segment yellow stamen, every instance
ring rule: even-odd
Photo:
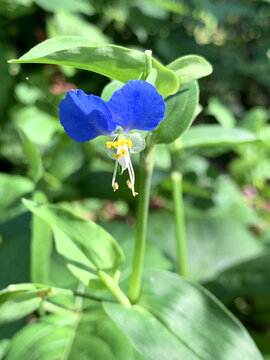
[[[132,190],[132,193],[134,197],[138,195],[138,193],[134,191],[134,189],[129,179],[128,181],[127,179],[126,183],[128,187],[128,188]]]
[[[125,139],[126,143],[128,148],[131,148],[132,147],[132,143],[131,140],[127,139]]]
[[[127,150],[123,148],[122,147],[119,151],[119,153],[115,154],[114,155],[115,159],[119,159],[123,156],[127,156]]]
[[[114,155],[115,159],[120,159],[123,155],[127,156],[127,150],[122,148],[123,149],[120,149],[118,154],[114,154],[113,157]]]
[[[109,141],[106,142],[106,146],[108,149],[112,147],[116,149],[120,146],[125,146],[126,144],[128,148],[131,148],[132,147],[132,143],[131,140],[127,139],[121,139],[123,140],[118,140],[113,142]]]
[[[119,189],[119,186],[117,182],[116,181],[113,185],[113,190],[114,192]]]

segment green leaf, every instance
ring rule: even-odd
[[[123,253],[113,237],[98,225],[91,221],[82,218],[58,205],[38,204],[24,199],[24,204],[36,215],[45,221],[51,228],[54,234],[57,251],[66,258],[69,270],[85,284],[89,285],[90,280],[97,279],[97,271],[100,270],[114,274],[123,261]]]
[[[205,281],[217,277],[219,273],[232,266],[249,258],[257,255],[262,252],[262,246],[248,229],[238,222],[227,216],[212,216],[204,210],[205,217],[191,218],[186,217],[186,229],[188,268],[188,277],[193,280],[200,281]],[[148,240],[160,248],[166,256],[173,260],[176,268],[178,259],[175,238],[175,226],[173,214],[165,211],[156,211],[149,215]],[[166,237],[166,242],[163,241]]]
[[[248,296],[250,297],[258,295],[270,295],[270,253],[268,253],[254,257],[227,269],[218,276],[213,282],[208,285],[208,288],[217,296],[226,302],[232,300],[237,297]]]
[[[234,117],[232,113],[228,108],[223,105],[217,97],[211,97],[209,100],[209,104],[207,109],[207,113],[210,115],[214,116],[216,119],[220,124],[221,125],[225,127],[234,127],[236,123],[236,119]]]
[[[43,174],[43,168],[42,159],[40,154],[37,148],[34,143],[33,143],[22,129],[18,128],[19,133],[21,137],[23,144],[23,152],[27,160],[29,165],[28,176],[35,182],[37,182],[42,178]]]
[[[123,250],[125,255],[125,261],[121,268],[121,273],[120,282],[121,282],[129,278],[132,272],[132,263],[134,248],[131,244],[132,244],[135,238],[136,229],[135,226],[129,226],[123,222],[105,222],[101,224],[109,233],[113,235]],[[172,264],[153,243],[147,242],[145,251],[146,249],[144,264],[144,269],[147,270],[161,269],[165,270],[169,270],[172,268]]]
[[[212,73],[213,69],[210,63],[204,58],[200,56],[194,55],[189,55],[178,58],[167,66],[167,68],[175,72],[178,77],[180,81],[181,86],[186,83],[207,76]]]
[[[32,282],[37,283],[47,283],[48,279],[50,264],[50,259],[52,247],[52,232],[50,228],[46,222],[36,215],[33,214],[32,222],[31,245],[31,278]],[[40,203],[46,203],[47,201],[45,194],[39,191],[36,191],[33,196],[33,200]]]
[[[199,98],[199,89],[198,85],[196,81],[190,83],[185,85],[184,89],[174,95],[169,97],[166,101],[166,111],[164,119],[158,127],[155,133],[155,143],[171,143],[184,133],[190,126],[194,119],[196,108],[198,104]]]
[[[227,145],[231,146],[243,143],[253,142],[257,140],[256,136],[250,132],[246,130],[238,128],[226,128],[219,125],[199,125],[193,127],[186,132],[181,139],[181,148],[185,148],[206,146]]]
[[[33,360],[50,359],[73,360],[144,360],[134,349],[124,335],[120,332],[112,321],[99,308],[95,308],[95,313],[51,315],[43,318],[38,322],[25,327],[13,337],[8,355],[7,360],[29,359]]]
[[[71,66],[75,68],[92,71],[111,78],[125,83],[133,79],[138,79],[145,69],[146,61],[146,57],[144,53],[139,51],[126,48],[114,45],[97,45],[85,38],[79,37],[64,36],[47,40],[36,46],[20,58],[16,60],[11,60],[10,63],[39,63]],[[176,93],[179,87],[179,81],[174,72],[167,69],[155,59],[152,59],[152,67],[157,70],[157,77],[156,86],[161,95],[166,96]]]
[[[29,193],[34,190],[34,185],[32,181],[24,177],[16,175],[11,175],[3,173],[0,173],[0,209],[2,209],[6,208],[21,197],[23,195]]]
[[[76,315],[71,315],[67,316],[62,315],[57,317],[53,316],[45,317],[43,321],[26,326],[13,337],[11,343],[10,350],[7,355],[6,359],[10,360],[21,359],[37,360],[44,359],[64,359],[63,356],[65,350],[68,345],[71,329],[70,325],[76,320]]]
[[[8,323],[22,318],[29,314],[38,309],[42,302],[42,298],[48,295],[51,290],[47,287],[38,286],[31,284],[17,284],[13,285],[10,285],[6,288],[0,291],[0,324]]]
[[[262,360],[262,357],[248,333],[241,324],[220,302],[204,289],[197,285],[191,283],[175,274],[161,271],[152,271],[147,273],[144,279],[141,298],[139,304],[128,309],[117,304],[105,303],[104,307],[107,313],[123,332],[138,351],[149,360],[177,360],[181,359],[196,360],[202,359],[213,360],[226,360],[230,359],[239,360]]]

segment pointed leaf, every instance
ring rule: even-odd
[[[220,273],[216,279],[207,286],[213,293],[224,301],[231,301],[237,297],[248,296],[250,297],[258,295],[270,296],[270,253],[268,253],[249,259],[231,267]]]
[[[31,235],[31,278],[32,282],[37,283],[48,283],[48,278],[50,265],[50,261],[52,246],[52,233],[51,229],[45,221],[38,216],[33,214],[32,222],[31,227],[32,228]],[[47,201],[45,194],[40,191],[36,191],[33,196],[33,200],[37,202],[41,202],[46,203]]]
[[[50,359],[73,360],[141,360],[145,359],[137,354],[123,334],[119,332],[116,326],[104,313],[97,309],[94,314],[70,314],[52,315],[44,317],[38,322],[26,326],[13,337],[10,346],[10,350],[7,355],[7,360],[29,359],[33,360]]]
[[[34,185],[32,181],[28,178],[16,175],[12,175],[4,173],[0,173],[0,210],[9,207],[14,202],[19,199],[23,195],[29,193],[34,190]]]
[[[6,288],[0,291],[0,324],[12,322],[22,318],[39,308],[43,297],[45,297],[50,293],[50,289],[47,287],[37,286],[33,284],[16,284],[14,285],[10,285]]]
[[[240,323],[220,302],[204,289],[197,285],[193,284],[173,273],[158,271],[151,271],[146,274],[143,285],[141,298],[139,304],[129,309],[117,304],[105,303],[104,307],[107,313],[125,334],[134,346],[146,359],[153,360],[159,359],[166,360],[177,360],[181,359],[196,360],[206,359],[211,360],[226,360],[230,359],[239,360],[262,360],[262,357],[248,333]]]
[[[24,204],[36,215],[48,223],[54,234],[57,250],[61,255],[65,257],[68,264],[68,268],[83,282],[88,286],[90,280],[97,278],[97,271],[101,270],[113,273],[119,268],[123,260],[123,253],[115,240],[102,228],[93,222],[80,217],[74,213],[65,209],[58,205],[40,204],[24,199]]]
[[[222,126],[218,125],[199,125],[193,127],[187,132],[184,134],[181,140],[181,148],[185,148],[207,146],[226,145],[230,145],[230,146],[238,144],[245,143],[253,142],[257,140],[256,136],[252,133],[244,129],[236,128],[226,128]]]
[[[19,59],[9,61],[12,63],[37,63],[63,65],[71,66],[75,68],[91,71],[98,73],[113,79],[121,81],[125,83],[133,79],[138,79],[143,71],[145,70],[146,58],[144,53],[139,51],[126,48],[114,45],[97,45],[86,38],[80,37],[65,36],[47,40],[37,45]],[[161,95],[166,96],[176,93],[179,87],[179,81],[174,72],[169,70],[156,60],[152,58],[152,67],[157,70],[157,77],[156,86]]]

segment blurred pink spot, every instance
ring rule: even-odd
[[[62,82],[64,83],[54,83],[52,87],[51,88],[51,93],[55,95],[62,94],[62,93],[66,93],[67,91],[77,89],[77,86],[75,84],[66,82]]]
[[[243,195],[250,198],[251,197],[253,197],[257,195],[257,189],[251,185],[245,185],[243,189]]]

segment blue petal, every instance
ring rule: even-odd
[[[157,91],[155,87],[146,81],[131,80],[120,89],[115,92],[107,104],[113,117],[113,121],[119,126],[121,126],[126,133],[132,129],[151,131],[156,128],[163,119],[165,115],[165,103],[162,96]]]
[[[113,120],[110,112],[105,102],[100,97],[86,94],[81,90],[72,90],[67,92],[65,99],[60,104],[59,109],[60,121],[67,135],[77,142],[86,142],[100,135],[108,135],[117,128]]]

